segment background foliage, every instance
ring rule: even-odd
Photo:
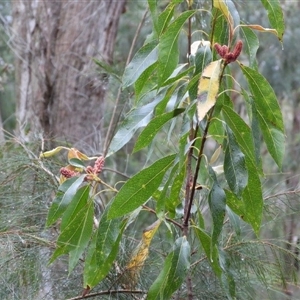
[[[177,66],[176,58],[165,55],[178,51],[170,46],[182,24],[193,14],[196,21],[199,16],[191,11],[184,12],[186,3],[172,5],[176,8],[175,19],[172,24],[173,7],[166,2],[155,9],[155,1],[149,1],[156,34],[164,30],[159,22],[155,25],[156,14],[163,12],[160,19],[166,18],[173,26],[165,26],[166,34],[162,35],[156,50],[157,41],[151,43],[155,35],[148,36],[146,44],[139,53],[146,56],[154,64],[142,65],[141,77],[136,76],[137,65],[136,56],[132,60],[136,78],[132,79],[129,64],[124,72],[123,85],[135,84],[135,96],[124,101],[125,110],[132,109],[112,140],[106,161],[106,167],[99,177],[102,182],[113,185],[127,176],[131,177],[121,189],[121,184],[111,187],[108,193],[93,193],[96,219],[101,217],[97,236],[93,237],[85,261],[80,261],[68,278],[67,258],[63,255],[50,267],[45,266],[49,259],[61,245],[68,253],[69,238],[60,236],[62,243],[54,243],[64,224],[45,229],[44,225],[49,209],[49,200],[56,192],[57,182],[53,175],[66,163],[64,156],[59,156],[57,161],[40,160],[38,146],[9,143],[2,148],[1,171],[1,228],[2,266],[6,271],[2,277],[1,299],[20,299],[24,298],[49,299],[64,299],[82,293],[81,277],[84,273],[84,289],[88,286],[95,287],[92,292],[132,289],[138,293],[149,290],[149,299],[156,299],[159,292],[165,300],[183,283],[181,289],[175,294],[177,298],[187,297],[189,283],[183,278],[189,266],[188,278],[194,283],[192,290],[195,298],[203,299],[220,299],[233,297],[251,299],[261,297],[283,299],[297,298],[297,276],[298,260],[296,218],[298,211],[298,189],[296,157],[297,153],[296,138],[287,147],[288,156],[295,164],[290,168],[289,159],[285,160],[280,174],[264,146],[260,148],[265,173],[262,184],[263,194],[255,194],[255,205],[249,205],[246,212],[240,207],[238,197],[251,197],[255,193],[246,189],[250,179],[255,189],[260,185],[256,172],[261,174],[261,162],[258,155],[245,139],[251,132],[243,120],[248,112],[253,121],[256,112],[250,109],[253,104],[251,97],[259,93],[253,85],[249,93],[246,84],[241,92],[246,99],[246,107],[235,93],[225,92],[217,99],[224,107],[215,106],[214,114],[222,112],[224,120],[228,125],[223,128],[217,121],[211,123],[209,135],[215,135],[216,143],[207,142],[204,152],[210,164],[200,164],[199,189],[195,189],[195,196],[201,200],[191,207],[192,218],[191,229],[187,240],[182,233],[181,222],[184,211],[182,184],[187,175],[185,170],[186,140],[195,109],[179,101],[184,98],[187,87],[192,95],[192,82],[196,83],[201,71],[195,62],[197,72],[182,65],[168,82],[168,77]],[[290,69],[288,55],[282,57],[281,44],[273,38],[266,40],[267,32],[263,36],[257,57],[258,67],[271,83],[277,95],[282,98],[288,141],[297,127],[297,116],[291,112],[298,108],[295,76],[287,76],[283,83],[273,70]],[[265,12],[256,2],[239,2],[235,3],[243,22],[258,24]],[[246,82],[241,77],[243,72],[250,85],[253,72],[258,79],[254,84],[261,84],[263,79],[255,67],[256,62],[252,60],[252,69],[242,66],[240,72],[236,65],[230,69],[239,84]],[[264,138],[275,161],[281,166],[282,154],[277,152],[276,140],[266,133]],[[147,151],[128,156],[133,147],[129,138],[136,135],[137,130],[148,124],[135,143],[134,152],[150,144]],[[128,267],[133,259],[139,253],[143,268],[135,263],[141,273],[136,279]],[[179,35],[180,48],[178,60],[184,63],[186,50],[180,42],[186,40],[186,36]],[[293,40],[296,35],[296,26],[287,26],[285,38]],[[225,175],[216,175],[216,168],[224,158]],[[200,11],[199,15],[203,16],[203,30],[209,30],[207,13]],[[274,121],[282,132],[280,115],[262,118]],[[222,81],[226,88],[237,88],[226,73],[226,80]],[[106,207],[114,189],[120,190],[111,205]],[[228,179],[232,173],[225,173],[231,167],[240,174],[236,178]],[[228,207],[219,204],[224,200],[225,177],[229,185],[225,190]],[[284,5],[285,13],[296,15],[294,7]],[[244,42],[243,54],[238,59],[245,63],[247,58],[247,49]],[[118,218],[138,208],[134,215],[122,221]],[[200,135],[193,145],[199,149],[204,142]],[[195,7],[209,8],[210,2],[195,3]],[[127,149],[118,156],[112,154],[126,144]],[[143,210],[138,209],[151,195],[152,199]],[[95,277],[93,271],[83,264],[96,267],[99,275]],[[292,91],[295,101],[287,102],[287,94]],[[262,107],[256,111],[263,115],[271,111]],[[119,298],[133,298],[125,292],[115,296]],[[156,227],[154,211],[162,222]],[[200,125],[199,133],[205,133],[205,123]],[[236,181],[246,176],[245,168],[248,172],[248,181]],[[229,101],[229,96],[234,104],[234,108],[241,116],[234,112]],[[125,30],[121,24],[120,45]],[[108,169],[117,167],[118,174],[111,173]],[[274,126],[268,123],[266,131],[272,131]],[[98,257],[93,257],[95,249],[102,254]],[[239,160],[234,161],[232,153],[238,154]],[[145,24],[144,31],[150,33],[149,25]],[[228,141],[222,142],[225,129]],[[184,115],[187,119],[181,123],[178,119]],[[149,167],[141,171],[141,162]],[[143,45],[142,39],[137,44],[137,50]],[[280,108],[275,107],[271,112],[277,114]],[[176,120],[170,125],[163,125],[172,119]],[[115,81],[111,77],[111,87],[116,86]],[[164,282],[168,274],[175,276]],[[207,38],[200,34],[195,40]],[[256,146],[262,141],[258,134]],[[132,21],[132,9],[127,13]],[[191,85],[183,79],[190,77]],[[256,129],[257,123],[251,127],[253,133]],[[253,233],[253,227],[257,234],[260,230],[259,238]],[[125,47],[120,47],[118,54],[123,52]],[[220,58],[213,51],[214,60]],[[258,200],[264,196],[263,206]],[[176,156],[178,163],[171,166]],[[278,55],[269,56],[270,50]],[[151,133],[158,134],[154,141]],[[125,92],[131,94],[131,86]],[[226,210],[226,218],[220,217]],[[89,203],[89,198],[80,197]],[[150,250],[146,259],[145,250]],[[234,124],[238,124],[238,129],[234,130]],[[255,13],[248,15],[250,9]],[[155,115],[151,114],[155,106]]]

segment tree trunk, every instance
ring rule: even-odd
[[[94,1],[64,0],[59,1],[39,0],[14,0],[13,5],[13,28],[16,57],[17,104],[18,134],[26,140],[32,139],[33,135],[42,134],[46,138],[69,142],[78,147],[84,147],[89,146],[99,151],[100,133],[104,112],[102,108],[105,98],[107,83],[99,78],[94,69],[93,57],[98,57],[107,62],[111,62],[119,18],[124,8],[126,0],[111,1],[103,0]]]

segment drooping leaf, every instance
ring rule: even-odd
[[[59,146],[51,150],[43,152],[40,154],[39,158],[47,158],[52,156],[60,152],[62,149],[67,150],[68,150],[68,148],[61,146]]]
[[[173,154],[158,160],[150,166],[144,169],[135,175],[131,178],[125,183],[112,201],[112,203],[108,213],[108,218],[114,218],[122,216],[134,210],[147,201],[159,186],[167,170],[171,167],[176,156]]]
[[[78,190],[71,203],[70,203],[62,217],[60,228],[61,231],[64,231],[65,229],[73,219],[74,218],[76,218],[77,214],[81,212],[84,208],[85,209],[88,202],[89,196],[90,187],[91,186],[87,185],[82,187]],[[70,274],[78,262],[80,258],[86,247],[86,243],[80,242],[79,242],[77,247],[69,252],[69,274]]]
[[[180,199],[181,194],[181,190],[184,182],[186,173],[186,169],[184,165],[179,171],[175,178],[171,187],[169,198],[166,199],[165,204],[166,209],[171,217],[175,217],[176,208],[181,202],[181,197]]]
[[[165,32],[161,35],[158,47],[159,51],[158,56],[159,63],[158,70],[158,87],[162,86],[164,83],[174,71],[178,63],[179,58],[178,39],[182,27],[189,17],[191,17],[196,11],[189,10],[184,12],[178,17],[166,28]]]
[[[133,151],[136,152],[147,146],[150,143],[161,128],[164,125],[170,120],[185,111],[186,110],[182,108],[178,108],[171,112],[166,113],[159,115],[151,120],[149,123],[141,133],[138,138],[138,140],[137,140]]]
[[[263,205],[263,201],[262,188],[259,176],[256,168],[251,164],[247,164],[248,174],[248,183],[246,187],[243,192],[242,197],[244,204],[244,220],[251,225],[254,231],[258,237],[262,219]]]
[[[150,122],[153,111],[155,107],[161,100],[162,96],[159,95],[157,98],[150,103],[142,106],[136,109],[132,110],[123,122],[118,129],[111,142],[108,152],[107,157],[111,155],[119,150],[132,138],[135,133],[139,128],[144,127]]]
[[[211,237],[202,229],[198,227],[194,226],[193,225],[193,229],[194,229],[199,240],[202,246],[207,257],[207,259],[216,275],[216,276],[220,278],[222,273],[222,270],[219,263],[219,258],[218,249],[216,245],[212,245]]]
[[[236,140],[239,146],[246,158],[246,163],[248,158],[254,166],[255,164],[256,166],[256,162],[254,146],[250,127],[246,124],[244,120],[231,108],[226,105],[225,104],[222,108],[222,113],[227,124],[233,132]]]
[[[76,211],[72,218],[66,225],[61,232],[57,240],[57,247],[55,251],[50,259],[51,264],[59,255],[66,254],[72,251],[77,251],[81,252],[87,245],[90,239],[92,233],[94,209],[92,200],[88,200],[85,204],[80,210]],[[86,197],[81,197],[81,201],[86,201]]]
[[[59,188],[59,189],[58,193],[51,206],[48,213],[46,224],[46,226],[50,226],[51,225],[64,213],[68,206],[75,196],[86,175],[85,174],[78,177],[73,177],[64,182]]]
[[[142,238],[140,242],[133,252],[130,259],[125,268],[125,280],[121,281],[132,288],[135,287],[138,281],[141,269],[144,265],[145,261],[148,257],[150,244],[154,236],[162,221],[162,219],[159,219],[149,226],[143,231]]]
[[[184,280],[190,265],[190,246],[185,236],[176,240],[174,246],[172,250],[168,255],[165,261],[163,269],[157,278],[151,286],[147,296],[147,300],[165,300],[170,299],[172,295],[181,285]]]
[[[268,12],[268,15],[269,21],[272,27],[277,31],[279,40],[282,41],[283,36],[285,28],[282,8],[279,0],[261,0],[262,3]]]
[[[234,22],[232,16],[228,7],[227,1],[221,0],[213,0],[213,6],[221,11],[223,15],[227,21],[227,22],[231,28],[231,32],[235,26],[234,27]],[[232,2],[230,0],[228,1]]]
[[[269,152],[279,167],[281,167],[284,153],[284,129],[283,120],[281,112],[276,95],[272,88],[266,79],[256,70],[250,68],[243,65],[240,65],[244,75],[247,80],[254,100],[254,104],[257,111],[257,115],[262,133],[267,146]]]
[[[266,28],[260,25],[258,25],[251,24],[247,25],[248,28],[261,32],[276,34],[274,35],[278,36],[278,34],[277,30],[276,30],[272,28]]]
[[[107,276],[118,253],[119,245],[126,223],[118,218],[109,220],[107,216],[109,205],[105,210],[100,220],[98,229],[87,254],[84,270],[84,288],[92,288],[98,284],[102,280]]]
[[[197,95],[198,101],[197,107],[198,117],[199,122],[203,120],[209,110],[215,105],[217,96],[219,91],[220,82],[220,78],[224,68],[223,60],[221,59],[209,64],[204,70],[201,76],[198,88],[198,97]]]
[[[240,31],[244,39],[244,42],[243,47],[245,54],[246,52],[249,58],[249,63],[250,67],[255,68],[257,67],[256,54],[259,47],[259,41],[257,35],[246,25],[240,27]]]
[[[226,145],[224,161],[224,173],[229,186],[232,191],[239,197],[240,197],[242,193],[248,182],[248,172],[246,166],[245,157],[236,141],[235,137],[232,131],[227,126],[226,131],[228,140]]]
[[[139,77],[144,71],[157,61],[158,57],[158,50],[157,41],[153,41],[140,48],[139,50],[135,55],[131,61],[126,67],[124,72],[122,82],[123,80],[123,87],[125,88],[133,84]]]
[[[209,194],[208,201],[213,222],[213,227],[211,240],[212,244],[211,248],[212,247],[217,244],[218,239],[223,227],[223,223],[225,215],[226,205],[226,196],[224,190],[219,186],[217,182],[214,182]]]
[[[170,187],[178,170],[178,163],[176,163],[172,168],[168,175],[168,179],[167,180],[164,184],[164,186],[158,198],[157,197],[156,210],[156,214],[158,218],[163,218],[163,217],[165,213],[165,208],[166,202],[170,194]]]

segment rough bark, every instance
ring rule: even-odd
[[[87,1],[63,0],[59,1],[39,0],[14,0],[13,5],[13,14],[14,22],[13,26],[14,42],[16,53],[17,106],[18,134],[28,140],[38,133],[49,139],[67,141],[73,144],[79,142],[81,146],[86,145],[99,149],[99,139],[102,120],[104,113],[102,106],[106,94],[107,82],[101,80],[94,70],[93,57],[100,57],[107,62],[111,62],[119,18],[124,8],[126,0],[110,1],[103,0],[93,1]]]

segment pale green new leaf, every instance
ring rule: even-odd
[[[282,40],[285,28],[283,13],[280,2],[279,0],[261,0],[262,3],[268,12],[268,15],[269,21],[271,25],[277,32],[278,37],[281,42]]]
[[[161,35],[158,48],[159,49],[158,58],[159,62],[158,71],[158,87],[162,86],[172,73],[177,66],[179,59],[178,38],[182,28],[187,19],[193,15],[195,11],[190,10],[184,12],[178,17],[166,28],[165,32]]]
[[[122,78],[124,88],[129,86],[133,84],[139,77],[144,71],[157,61],[158,57],[158,50],[157,41],[153,41],[140,48],[139,50],[135,55],[129,64],[127,65],[123,75],[123,80]]]
[[[158,188],[166,172],[172,165],[176,156],[177,155],[173,154],[158,160],[150,166],[144,169],[135,175],[131,178],[125,183],[112,201],[111,206],[108,213],[108,217],[110,219],[122,216],[134,210],[146,202]]]
[[[139,136],[137,140],[133,151],[136,152],[147,146],[153,139],[158,132],[162,127],[165,124],[170,120],[185,111],[186,110],[182,108],[178,108],[173,111],[159,115],[152,119]]]
[[[180,287],[184,280],[187,272],[190,266],[190,246],[185,236],[179,238],[176,240],[172,250],[168,255],[165,261],[163,268],[161,272],[150,288],[146,300],[166,300],[170,299],[174,292]]]
[[[266,79],[256,70],[250,68],[243,65],[240,65],[243,72],[247,80],[254,100],[254,104],[257,111],[257,115],[262,133],[267,146],[268,150],[275,161],[279,167],[281,167],[284,153],[284,128],[282,114],[278,102],[277,98],[272,88]]]

